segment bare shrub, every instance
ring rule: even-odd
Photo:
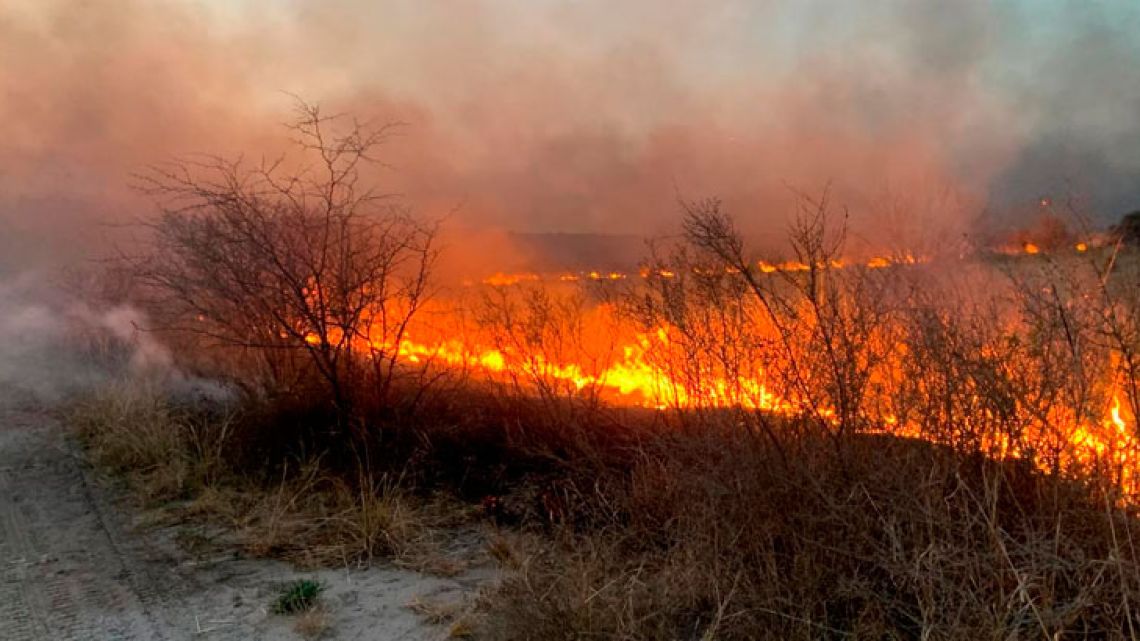
[[[794,257],[786,268],[766,272],[748,253],[743,240],[718,200],[685,203],[685,248],[652,268],[655,274],[669,273],[672,277],[651,279],[650,291],[633,304],[644,325],[662,327],[680,338],[680,351],[667,366],[683,380],[728,381],[729,390],[712,389],[705,400],[693,399],[684,405],[738,405],[800,414],[815,428],[836,435],[862,431],[874,424],[872,387],[877,384],[876,374],[893,350],[894,301],[888,280],[857,265],[843,266],[845,225],[833,225],[827,194],[817,200],[804,197],[789,236]],[[708,389],[710,384],[697,381],[693,389]],[[754,411],[748,418],[763,421]]]
[[[362,183],[361,165],[375,161],[374,154],[396,125],[372,126],[339,116],[324,116],[317,107],[299,103],[297,120],[289,127],[298,148],[311,160],[291,170],[283,158],[254,164],[212,156],[182,160],[159,166],[143,177],[143,189],[162,201],[165,214],[153,225],[154,249],[133,263],[137,273],[156,295],[168,329],[192,333],[241,350],[261,366],[273,387],[289,387],[298,379],[298,356],[320,376],[344,428],[360,404],[386,405],[397,370],[398,347],[410,322],[430,294],[428,277],[435,257],[435,227],[419,222],[390,196]]]

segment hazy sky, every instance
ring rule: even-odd
[[[752,229],[777,232],[789,211],[791,189],[814,192],[831,182],[839,199],[865,224],[956,229],[982,208],[998,210],[1043,196],[1081,195],[1105,221],[1140,205],[1140,2],[1133,0],[866,0],[641,0],[327,1],[281,0],[0,0],[0,234],[0,267],[30,256],[69,253],[107,231],[97,224],[148,210],[127,188],[130,172],[178,153],[273,151],[293,93],[335,109],[409,124],[386,153],[392,168],[379,176],[425,214],[443,213],[461,202],[461,224],[515,229],[659,233],[675,222],[675,196],[720,195]]]

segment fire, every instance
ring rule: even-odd
[[[1039,247],[1035,244],[1027,241],[1023,245],[1024,252],[1031,255],[1040,253]]]
[[[806,399],[786,398],[774,392],[762,367],[736,377],[687,378],[671,368],[667,355],[674,344],[671,327],[659,327],[647,333],[616,326],[615,341],[599,351],[612,355],[609,359],[595,359],[588,344],[558,359],[540,351],[527,352],[525,346],[497,344],[495,337],[469,328],[462,332],[422,330],[405,338],[398,346],[399,357],[407,363],[433,363],[470,372],[490,380],[530,381],[575,392],[592,391],[612,404],[638,406],[658,409],[700,407],[740,407],[790,415],[809,411],[826,420],[834,420],[835,410],[827,406],[810,407]],[[1119,394],[1114,391],[1103,422],[1075,425],[1067,439],[1074,461],[1089,466],[1108,456],[1115,461],[1132,460],[1140,449],[1140,443],[1134,433],[1133,419],[1128,416]],[[905,436],[919,436],[919,432],[889,411],[881,414],[878,431]],[[587,321],[597,327],[615,327],[614,309],[603,305],[592,310]],[[1007,455],[1021,454],[1008,444],[991,444]],[[377,349],[392,349],[387,345],[373,345]]]
[[[457,311],[463,307],[454,301],[439,301],[422,313],[395,344],[372,341],[365,348],[397,356],[401,362],[422,367],[442,367],[478,379],[529,391],[596,399],[614,406],[635,406],[667,411],[706,408],[740,408],[836,423],[840,412],[811,389],[796,388],[780,375],[782,363],[750,355],[728,367],[718,367],[715,358],[706,363],[694,363],[686,348],[692,349],[690,330],[667,322],[647,328],[622,315],[613,303],[590,302],[564,316],[543,316],[533,323],[523,318],[525,305],[490,321],[476,321]],[[1012,443],[1001,437],[984,442],[982,448],[999,456],[1039,456],[1041,442],[1059,453],[1061,467],[1093,469],[1111,464],[1115,479],[1140,496],[1140,479],[1132,470],[1140,450],[1133,411],[1116,379],[1097,383],[1099,398],[1107,399],[1100,412],[1071,411],[1057,405],[1038,415],[1028,407],[1014,410],[1025,415],[1024,442]],[[560,310],[559,295],[579,290],[578,281],[614,282],[635,278],[649,286],[672,287],[671,280],[681,277],[676,270],[645,267],[632,275],[616,271],[566,272],[552,275],[496,273],[482,280],[486,287],[498,290],[505,300],[527,301],[530,293],[546,291],[543,282],[570,283],[535,309]],[[871,376],[865,412],[868,430],[909,437],[930,438],[921,426],[891,403],[890,388],[903,374],[908,357],[904,345],[884,350],[884,368]],[[842,270],[858,264],[870,270],[926,262],[920,257],[905,255],[894,258],[879,255],[862,261],[831,261],[816,268]],[[785,274],[793,281],[812,267],[800,261],[756,262],[757,275]],[[985,404],[977,404],[954,420],[985,425],[1000,419]],[[702,337],[706,350],[725,346],[727,335]],[[696,269],[703,276],[731,278],[735,270]],[[890,346],[892,329],[867,338]],[[506,319],[520,322],[519,327],[506,326]],[[747,339],[763,341],[771,338],[760,335]],[[1045,469],[1052,469],[1045,461],[1034,458]],[[1118,371],[1115,362],[1107,369]],[[316,345],[316,337],[305,338]]]
[[[1113,404],[1110,411],[1110,416],[1112,424],[1114,425],[1118,432],[1125,432],[1127,425],[1121,414],[1121,402],[1118,395],[1113,395]]]
[[[505,286],[514,285],[523,282],[536,281],[541,279],[537,274],[529,273],[506,274],[498,272],[483,279],[483,284],[494,286]]]
[[[494,287],[504,287],[528,283],[547,282],[556,282],[571,283],[585,280],[594,281],[622,281],[635,276],[641,279],[658,278],[672,279],[677,275],[674,270],[663,268],[651,269],[643,267],[634,274],[615,270],[594,270],[578,272],[543,273],[531,272],[520,272],[512,273],[496,272],[482,278],[478,283]],[[816,268],[842,269],[851,264],[861,264],[868,268],[876,269],[899,265],[910,265],[927,262],[926,258],[919,258],[908,253],[897,257],[875,256],[863,262],[840,259],[833,259],[826,265],[817,265]],[[754,266],[762,273],[769,274],[778,272],[791,273],[809,271],[811,267],[800,260],[787,260],[774,263],[759,259]],[[471,287],[476,286],[476,282],[469,279],[462,282],[466,286]],[[739,273],[738,269],[731,267],[725,267],[725,273]]]
[[[647,361],[646,352],[655,342],[662,343],[667,340],[663,330],[652,336],[640,334],[632,342],[616,349],[623,355],[606,367],[598,368],[571,361],[558,362],[541,353],[526,353],[517,349],[496,347],[488,344],[494,340],[486,337],[466,341],[457,339],[434,341],[420,341],[410,337],[400,343],[398,352],[402,360],[415,363],[436,362],[447,366],[476,372],[492,380],[501,379],[502,374],[518,375],[527,378],[541,378],[556,383],[567,384],[578,390],[589,387],[596,388],[617,404],[634,404],[649,407],[666,407],[670,382],[663,372],[655,370]],[[689,397],[685,392],[680,392],[681,403]],[[381,349],[391,346],[376,345]]]

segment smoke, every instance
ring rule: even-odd
[[[92,390],[111,381],[135,377],[145,378],[151,385],[162,385],[174,398],[225,400],[231,393],[218,383],[185,375],[174,366],[169,351],[142,328],[147,325],[141,312],[127,305],[96,306],[64,293],[62,288],[49,285],[40,277],[26,272],[20,276],[0,281],[0,382],[0,397],[18,401],[58,402],[70,396]]]
[[[1140,8],[1129,2],[891,0],[872,4],[819,0],[635,2],[469,0],[451,3],[224,0],[69,2],[62,0],[3,0],[0,9],[0,213],[0,269],[95,255],[128,236],[117,224],[149,214],[152,206],[128,188],[131,173],[172,155],[198,152],[276,154],[292,94],[358,115],[407,122],[403,135],[390,143],[376,179],[430,217],[458,209],[448,224],[462,230],[558,231],[652,235],[674,230],[678,197],[720,196],[754,236],[776,246],[798,190],[812,194],[831,184],[834,201],[848,206],[857,235],[874,245],[887,229],[905,244],[932,240],[967,229],[980,212],[1074,189],[1084,193],[1104,222],[1140,203],[1140,42]]]
[[[1039,15],[1021,14],[1022,25],[1010,48],[1030,61],[1009,66],[1005,80],[1012,88],[1011,95],[1028,131],[1017,157],[994,181],[1005,200],[1030,199],[1040,195],[1052,196],[1065,189],[1088,197],[1096,210],[1118,216],[1140,206],[1140,116],[1140,41],[1135,35],[1140,24],[1140,4],[1129,2],[1107,2],[1077,10],[1046,2]]]

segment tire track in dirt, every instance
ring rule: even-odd
[[[162,640],[169,638],[155,623],[145,601],[154,600],[161,587],[152,577],[141,577],[130,568],[111,535],[93,498],[79,463],[43,426],[32,427],[34,422],[51,422],[47,415],[10,409],[0,409],[0,521],[2,525],[0,589],[0,637],[13,640],[108,641]]]
[[[20,521],[18,511],[12,503],[7,481],[8,469],[0,469],[0,559],[4,563],[0,577],[0,618],[5,624],[4,629],[6,636],[14,641],[31,641],[42,637],[48,633],[43,619],[37,616],[39,610],[29,607],[29,597],[26,579],[30,546],[26,538],[26,530]]]

